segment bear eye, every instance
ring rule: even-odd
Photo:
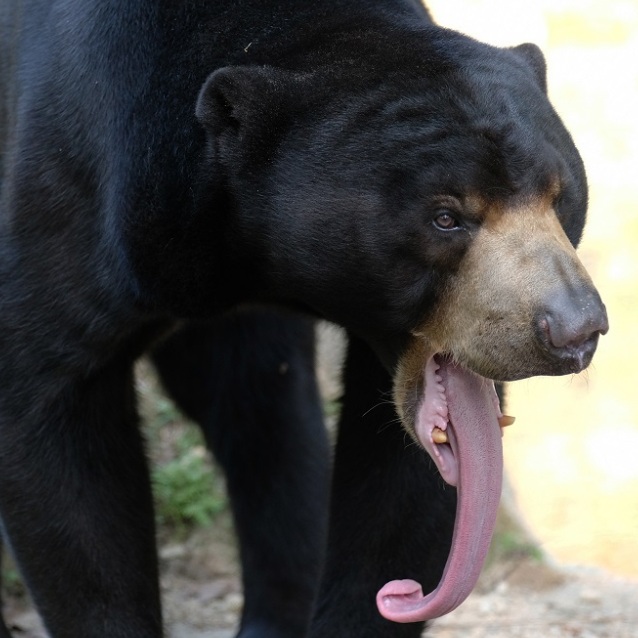
[[[434,226],[440,230],[447,231],[452,230],[460,227],[460,223],[450,212],[446,210],[442,210],[437,212],[436,216],[433,221]]]

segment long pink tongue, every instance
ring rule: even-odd
[[[392,621],[405,623],[423,621],[438,617],[450,612],[462,603],[472,591],[477,581],[488,550],[496,518],[501,493],[503,464],[501,431],[498,425],[498,417],[492,382],[454,364],[446,364],[447,377],[445,384],[449,418],[452,425],[447,431],[454,456],[458,464],[457,507],[452,545],[441,581],[434,591],[424,597],[420,583],[413,580],[398,580],[387,583],[377,594],[377,606],[383,616]]]

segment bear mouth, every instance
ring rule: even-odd
[[[503,460],[501,427],[512,422],[512,417],[503,417],[493,381],[480,376],[444,354],[439,353],[429,357],[423,371],[423,388],[413,424],[415,436],[431,457],[444,481],[457,488],[457,506],[452,544],[441,581],[435,590],[427,595],[423,594],[420,584],[412,580],[396,580],[388,583],[377,593],[377,603],[380,613],[388,619],[397,622],[418,622],[438,617],[450,612],[463,602],[474,588],[488,551],[496,519],[502,486]]]
[[[443,480],[451,486],[458,487],[459,473],[459,448],[455,424],[458,423],[462,435],[471,433],[465,424],[468,418],[478,419],[469,415],[477,409],[477,405],[468,401],[470,397],[458,396],[450,376],[455,379],[460,375],[472,374],[480,382],[480,401],[492,403],[498,425],[502,428],[513,419],[502,414],[499,401],[493,381],[476,375],[456,362],[449,355],[437,354],[430,357],[426,363],[424,374],[424,388],[423,397],[417,409],[417,415],[414,426],[416,437],[435,463]],[[486,420],[485,427],[494,427]],[[457,414],[451,418],[450,411]]]

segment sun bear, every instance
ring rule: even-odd
[[[161,638],[162,627],[151,488],[136,408],[132,363],[150,351],[162,380],[183,410],[198,422],[226,476],[240,547],[245,600],[239,633],[240,638],[418,637],[425,622],[460,605],[475,583],[489,540],[501,488],[503,415],[492,382],[577,372],[588,366],[607,321],[604,305],[574,251],[583,229],[587,200],[586,176],[577,149],[547,98],[543,56],[534,45],[498,49],[437,26],[416,0],[290,1],[6,0],[0,13],[0,528],[52,638]],[[313,321],[320,317],[345,327],[349,335],[339,433],[333,458],[325,433],[315,378]]]

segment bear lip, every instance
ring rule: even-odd
[[[442,355],[436,355],[428,359],[423,372],[424,389],[414,426],[416,435],[435,463],[445,481],[457,487],[457,507],[452,544],[441,581],[434,591],[424,597],[420,584],[410,579],[390,581],[377,593],[377,606],[383,617],[396,622],[418,622],[432,619],[450,612],[464,601],[474,588],[489,548],[501,494],[503,465],[501,432],[499,420],[502,416],[492,381],[484,378]],[[437,444],[431,439],[434,427],[444,430],[448,436],[448,443]]]

